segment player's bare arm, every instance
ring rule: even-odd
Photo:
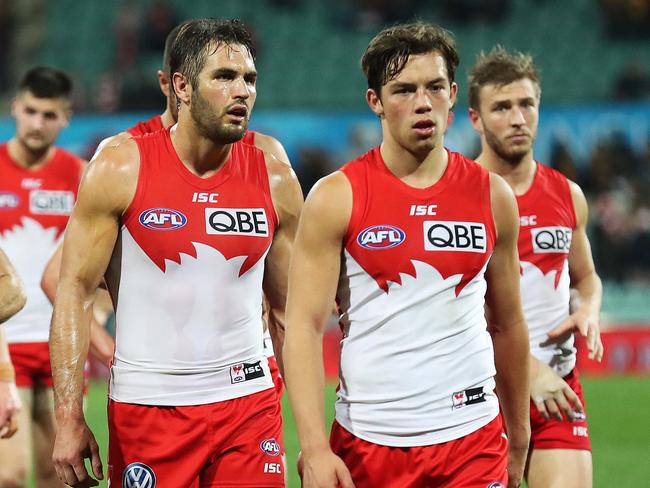
[[[70,486],[80,487],[94,486],[98,483],[89,476],[84,465],[84,458],[90,458],[95,477],[101,479],[103,475],[97,444],[85,421],[82,407],[83,387],[83,370],[88,352],[93,299],[97,288],[108,266],[116,242],[121,214],[128,206],[135,191],[138,167],[138,154],[134,143],[124,145],[121,149],[108,148],[101,152],[88,168],[80,185],[78,200],[66,229],[60,278],[54,309],[50,340],[51,357],[54,383],[55,406],[58,428],[54,449],[53,458],[58,477]]]
[[[271,136],[257,132],[255,133],[255,146],[264,151],[271,154],[280,161],[290,166],[290,160],[283,146],[278,140]]]
[[[509,486],[517,488],[523,476],[530,435],[529,406],[529,366],[530,358],[527,328],[520,299],[519,262],[517,250],[518,222],[518,212],[513,192],[501,177],[491,173],[490,182],[492,207],[497,234],[497,241],[486,272],[486,277],[488,284],[486,299],[488,311],[488,326],[494,345],[497,389],[509,439],[509,455],[508,464]]]
[[[352,194],[350,185],[343,173],[337,172],[321,180],[311,191],[306,201],[299,227],[290,268],[287,313],[288,325],[284,347],[285,377],[292,407],[296,420],[302,453],[302,486],[306,488],[333,488],[339,485],[345,488],[353,486],[349,472],[342,461],[331,451],[325,429],[324,402],[324,372],[322,360],[322,338],[336,293],[340,270],[343,240],[352,209]]]
[[[108,293],[104,288],[98,288],[93,305],[93,318],[91,322],[90,342],[89,349],[91,355],[107,366],[110,366],[114,351],[114,340],[102,325],[105,321],[107,315],[111,309],[110,300]],[[46,265],[41,280],[41,288],[51,303],[54,304],[59,280],[63,250],[63,241],[58,247]]]
[[[15,383],[15,374],[12,366],[7,344],[4,337],[4,331],[1,324],[22,309],[26,302],[26,298],[24,290],[16,272],[4,253],[0,249],[0,439],[8,438],[14,435],[18,427],[14,419],[22,407]]]
[[[265,273],[263,284],[264,293],[269,304],[268,317],[268,326],[272,338],[276,358],[281,372],[283,372],[282,349],[285,332],[285,318],[288,282],[289,264],[293,245],[303,204],[303,195],[296,176],[290,166],[267,153],[267,168],[273,202],[278,218],[278,224],[272,244],[266,259]]]
[[[586,340],[589,358],[601,361],[604,353],[604,349],[600,338],[599,319],[602,300],[602,283],[596,272],[589,242],[586,231],[588,219],[588,208],[585,196],[577,184],[570,182],[571,195],[576,215],[576,227],[573,232],[568,260],[571,283],[571,287],[578,291],[579,302],[577,307],[566,321],[549,333],[549,337],[554,338],[559,337],[577,330]]]

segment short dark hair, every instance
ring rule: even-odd
[[[70,99],[72,91],[73,85],[72,81],[68,74],[61,70],[53,67],[45,66],[36,66],[27,71],[19,84],[19,92],[28,91],[38,98],[61,98]]]
[[[170,60],[171,48],[173,43],[181,29],[181,28],[187,24],[187,22],[182,22],[173,28],[168,34],[165,40],[164,50],[163,55],[163,71],[168,74],[170,70]]]
[[[198,76],[204,66],[210,46],[216,49],[221,44],[233,45],[238,44],[243,45],[254,59],[255,51],[251,35],[242,22],[236,19],[230,20],[206,18],[185,21],[171,45],[169,60],[170,66],[170,74],[179,72],[186,76],[193,88],[197,87]]]
[[[390,27],[383,30],[371,40],[361,60],[361,66],[368,82],[368,88],[372,89],[379,94],[381,87],[396,77],[404,68],[411,55],[425,54],[436,50],[444,57],[450,83],[454,82],[456,69],[459,63],[459,58],[452,33],[441,27],[423,22],[414,22]]]
[[[510,52],[498,44],[487,54],[481,51],[477,57],[475,65],[471,68],[468,79],[469,83],[469,107],[478,110],[480,106],[480,89],[485,85],[504,86],[516,81],[527,78],[531,80],[536,86],[539,94],[541,94],[539,69],[535,66],[532,56],[518,51]]]

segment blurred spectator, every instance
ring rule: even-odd
[[[316,147],[305,146],[298,149],[298,160],[295,169],[302,188],[303,194],[306,196],[314,184],[321,178],[332,172],[333,166],[331,153],[324,149]]]
[[[121,70],[127,69],[135,65],[138,57],[138,33],[141,27],[141,20],[142,14],[137,0],[127,0],[120,9],[117,15],[114,27],[116,50],[116,57],[115,61],[116,69]]]
[[[488,23],[499,22],[505,19],[510,10],[511,4],[511,0],[445,0],[437,4],[440,12],[455,22],[483,22]]]
[[[582,187],[582,182],[575,162],[568,145],[556,138],[551,143],[550,157],[551,167],[552,167],[560,172],[569,179],[577,183]]]
[[[607,32],[609,36],[619,38],[646,38],[650,37],[650,0],[601,0],[601,4]]]
[[[11,50],[11,45],[13,34],[12,29],[13,25],[10,4],[10,0],[0,0],[0,92],[2,92],[9,88],[12,84],[10,78],[9,62]]]
[[[163,54],[166,37],[169,33],[179,22],[179,17],[166,0],[154,0],[145,14],[145,19],[140,38],[140,46],[143,53],[155,55],[159,58]]]
[[[636,101],[650,98],[650,77],[647,72],[645,66],[636,60],[632,60],[627,63],[624,68],[618,76],[615,81],[613,94],[615,99],[621,101]]]

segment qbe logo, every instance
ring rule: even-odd
[[[368,227],[361,231],[357,237],[357,241],[359,245],[367,249],[387,249],[395,247],[401,244],[405,239],[405,232],[401,229],[397,227],[389,225],[376,225],[374,226]]]
[[[423,223],[424,229],[424,246],[426,251],[447,251],[466,252],[485,253],[487,248],[486,230],[484,224],[475,222],[435,221],[426,221]]]
[[[234,235],[260,237],[267,237],[269,234],[268,221],[266,213],[264,208],[205,208],[206,232],[213,235]]]
[[[551,227],[542,227],[531,229],[532,242],[533,246],[533,252],[537,254],[542,253],[569,253],[572,236],[572,229],[566,227],[555,226]]]
[[[260,361],[253,363],[242,363],[236,364],[230,367],[231,383],[235,384],[247,381],[252,379],[264,377],[264,372]]]
[[[273,438],[263,440],[260,444],[260,449],[266,454],[270,456],[276,456],[280,455],[281,449],[279,443]]]
[[[183,227],[187,222],[187,217],[180,212],[172,209],[164,208],[154,208],[143,211],[139,216],[139,220],[142,225],[153,230],[174,230]]]
[[[18,207],[20,203],[20,198],[16,194],[9,192],[0,192],[0,210],[13,209]]]
[[[122,488],[155,488],[156,484],[156,477],[153,469],[144,463],[134,462],[125,467],[123,474]]]
[[[32,214],[49,215],[69,215],[72,211],[74,204],[74,193],[70,191],[38,190],[34,190],[29,192],[29,201],[30,211]]]

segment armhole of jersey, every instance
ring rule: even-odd
[[[133,139],[136,144],[138,149],[139,159],[138,179],[136,183],[136,188],[132,200],[122,214],[121,222],[122,226],[126,226],[128,221],[134,218],[136,208],[143,198],[146,189],[147,179],[145,175],[145,158],[143,156],[144,151],[141,145],[143,141],[140,137],[134,137]]]
[[[353,238],[354,231],[363,216],[363,213],[361,208],[360,202],[364,201],[364,197],[367,192],[362,192],[358,185],[355,185],[351,176],[344,170],[341,171],[347,180],[350,186],[351,198],[352,198],[350,215],[343,241],[343,246],[345,249]]]
[[[495,246],[498,238],[497,225],[495,219],[492,205],[491,184],[491,177],[489,172],[485,171],[485,173],[481,175],[483,182],[483,191],[485,196],[484,201],[487,201],[484,210],[486,222],[491,224],[489,230],[488,230],[492,245],[493,250]]]
[[[565,185],[568,196],[568,200],[567,200],[569,208],[572,221],[572,229],[575,229],[577,226],[577,218],[575,210],[575,207],[572,195],[571,186],[571,181],[567,178],[565,176],[563,180]]]
[[[277,229],[280,223],[279,217],[272,194],[270,184],[270,177],[266,162],[266,153],[262,150],[255,147],[255,150],[261,152],[261,164],[259,164],[259,176],[264,189],[263,194],[269,208],[272,213],[271,217],[274,222],[274,229]]]

